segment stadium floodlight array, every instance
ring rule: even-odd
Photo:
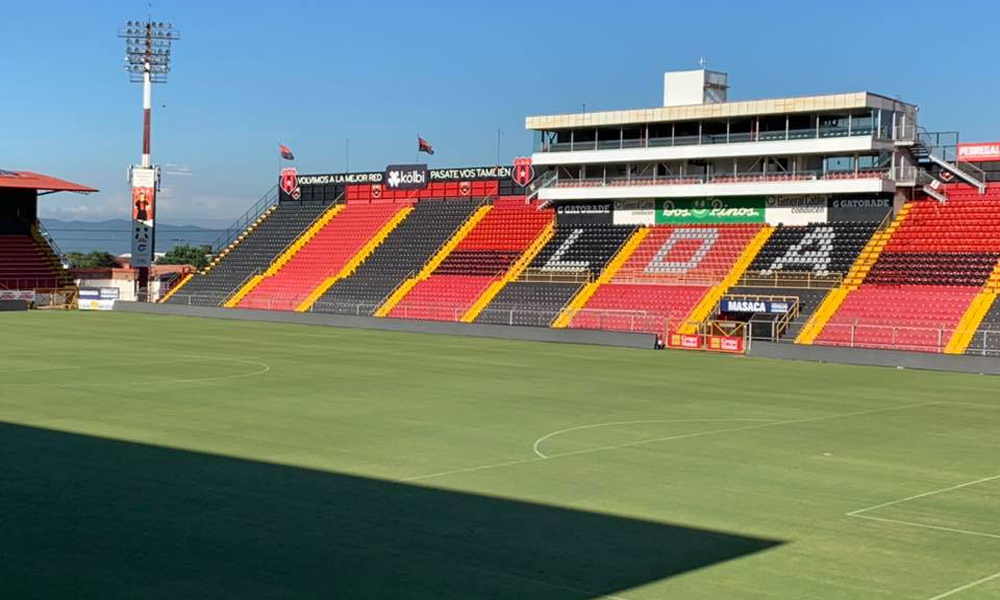
[[[152,83],[165,83],[170,70],[171,45],[173,41],[180,39],[180,35],[170,23],[147,21],[128,21],[124,28],[119,29],[118,36],[126,40],[125,69],[129,74],[130,82],[143,83],[147,72]]]
[[[172,42],[180,39],[179,32],[175,31],[170,23],[154,21],[150,18],[144,21],[127,21],[125,27],[118,30],[118,37],[124,39],[126,44],[125,66],[130,82],[143,83],[143,138],[141,167],[129,169],[129,178],[133,188],[132,208],[133,216],[133,265],[138,267],[138,289],[140,297],[148,297],[149,268],[155,255],[154,217],[155,213],[155,192],[158,185],[159,171],[151,162],[151,111],[152,83],[166,83],[170,68]]]

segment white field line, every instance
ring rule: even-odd
[[[84,367],[76,365],[71,365],[69,366],[59,366],[41,367],[21,369],[0,369],[0,374],[11,373],[15,374],[37,372],[46,371],[65,370],[80,369]]]
[[[533,450],[536,455],[541,458],[548,458],[550,457],[539,450],[541,444],[554,437],[571,432],[599,428],[625,425],[663,423],[719,422],[761,422],[774,423],[776,419],[738,418],[697,418],[693,419],[667,419],[641,420],[610,422],[584,425],[560,430],[547,434],[536,440],[533,445]]]
[[[871,511],[895,505],[960,489],[999,479],[1000,475],[995,475],[951,486],[886,502],[846,513],[846,516],[858,516]]]
[[[850,517],[886,523],[890,523],[920,528],[981,537],[1000,539],[1000,534],[941,526],[911,521],[881,517],[865,514],[869,512],[915,500],[929,497],[1000,479],[1000,475],[987,477],[894,500],[849,512],[844,515]]]
[[[926,529],[976,536],[996,539],[1000,539],[1000,534],[996,534],[984,532],[939,526],[916,522],[866,515],[847,515],[854,518],[870,520],[880,522],[899,524]]]
[[[980,585],[1000,578],[1000,572],[994,574],[953,589],[927,599],[928,600],[941,600]]]
[[[137,365],[158,365],[195,360],[211,360],[247,364],[259,368],[255,371],[226,375],[191,378],[170,378],[138,381],[133,379],[108,381],[91,382],[58,383],[50,384],[45,382],[13,383],[4,385],[19,386],[72,387],[97,386],[142,385],[176,383],[197,383],[235,379],[263,375],[271,370],[270,365],[265,362],[238,358],[210,356],[188,355],[172,357],[152,363],[115,363],[116,367],[124,364]],[[84,367],[78,366],[68,366],[64,369],[78,369]]]
[[[879,409],[874,409],[799,419],[772,422],[731,428],[719,429],[652,439],[555,454],[543,458],[537,455],[527,458],[518,459],[421,475],[400,479],[400,481],[416,481],[497,468],[588,453],[601,452],[611,450],[680,439],[686,439],[774,427],[780,426],[822,421],[834,419],[896,411],[935,405],[947,404],[946,400],[930,402]]]

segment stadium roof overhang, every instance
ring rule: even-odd
[[[65,191],[86,194],[100,191],[95,188],[45,175],[27,171],[13,171],[0,169],[0,191],[7,189],[21,189],[36,190],[38,194],[42,195]]]
[[[871,108],[911,112],[916,110],[916,106],[891,98],[868,92],[851,93],[771,99],[638,109],[591,112],[543,116],[530,116],[526,118],[526,128],[530,130],[555,130],[582,127],[609,126],[705,119],[718,119],[798,113],[815,113],[844,110]]]

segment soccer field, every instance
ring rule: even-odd
[[[706,355],[115,313],[0,313],[0,597],[8,599],[368,599],[804,599],[983,600],[1000,596],[1000,378]]]

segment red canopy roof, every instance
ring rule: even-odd
[[[65,191],[84,193],[98,192],[97,189],[60,179],[28,171],[16,171],[0,170],[0,189],[9,188],[34,189],[42,193]]]

